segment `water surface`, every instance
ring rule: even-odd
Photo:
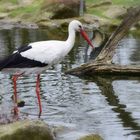
[[[75,140],[78,136],[89,133],[96,133],[102,136],[106,140],[131,140],[140,139],[140,77],[131,78],[129,77],[120,78],[116,77],[96,77],[83,79],[73,76],[64,74],[64,72],[69,69],[80,65],[86,61],[88,57],[86,50],[87,44],[78,35],[75,46],[68,56],[59,64],[55,67],[48,70],[45,73],[41,74],[41,97],[43,109],[42,119],[52,126],[63,126],[65,130],[58,132],[58,139],[63,140]],[[65,35],[60,34],[56,35],[52,34],[45,29],[6,29],[4,30],[0,30],[0,58],[2,58],[13,52],[14,49],[24,44],[35,41],[53,39],[66,39]],[[25,101],[25,106],[20,109],[20,116],[25,116],[29,118],[37,118],[38,114],[37,98],[36,96],[35,89],[36,75],[29,75],[31,76],[20,77],[17,83],[18,98]],[[122,65],[131,64],[136,65],[140,64],[140,39],[131,35],[129,35],[121,41],[114,57],[113,61]],[[11,76],[0,73],[0,110],[1,114],[5,114],[11,111],[13,104],[11,97],[13,93],[13,88]]]

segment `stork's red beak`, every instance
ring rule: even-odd
[[[83,37],[88,43],[93,49],[94,47],[88,36],[84,30],[82,29],[80,29],[80,32]]]

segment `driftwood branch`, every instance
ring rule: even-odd
[[[127,14],[122,22],[108,40],[100,53],[96,58],[96,59],[79,67],[72,69],[66,72],[67,74],[78,75],[76,76],[85,75],[91,75],[94,73],[95,75],[95,73],[99,75],[101,74],[105,74],[122,75],[140,75],[140,66],[123,66],[112,64],[112,60],[115,50],[117,47],[118,42],[123,38],[132,26],[140,20],[140,7],[137,7],[129,9]]]
[[[127,75],[136,76],[140,76],[140,66],[125,66],[110,64],[94,63],[89,64],[91,63],[83,65],[82,66],[68,71],[67,73],[66,71],[67,74],[72,73],[74,75],[85,75],[89,76],[94,75],[92,76],[97,75],[124,75],[122,76]]]

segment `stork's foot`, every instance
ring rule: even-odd
[[[41,113],[43,112],[39,112],[38,118],[42,117],[41,116]]]
[[[25,101],[18,101],[17,106],[20,107],[24,107],[25,105]]]
[[[17,106],[15,106],[12,110],[11,112],[16,116],[18,116],[19,111]]]

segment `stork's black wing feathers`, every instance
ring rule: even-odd
[[[33,47],[29,45],[25,45],[20,47],[16,50],[20,53],[26,51],[32,48]]]
[[[4,69],[5,68],[26,68],[39,67],[43,67],[48,65],[45,63],[40,62],[35,60],[32,60],[22,56],[20,53],[21,52],[28,51],[26,50],[33,48],[30,46],[25,46],[27,47],[22,47],[17,50],[18,51],[12,54],[6,58],[2,60],[0,60],[0,70]]]

